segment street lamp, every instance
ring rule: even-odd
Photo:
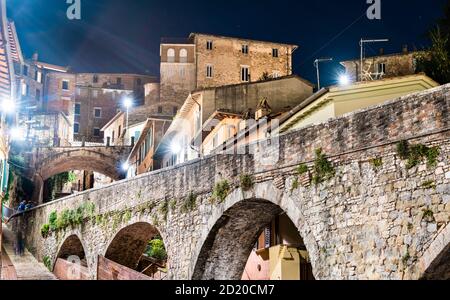
[[[339,80],[339,84],[344,86],[349,84],[350,83],[350,79],[348,75],[346,74],[341,74],[339,77],[338,82]]]
[[[126,109],[126,127],[125,129],[126,135],[129,135],[128,131],[129,123],[129,111],[130,109],[133,105],[133,100],[131,98],[127,97],[126,97],[123,102],[123,104]],[[127,143],[129,142],[127,141],[126,141]]]
[[[130,167],[128,162],[124,162],[122,165],[123,172],[124,171],[128,171]]]
[[[316,69],[317,75],[317,82],[318,90],[322,89],[321,88],[320,81],[320,77],[319,64],[322,62],[326,62],[333,61],[333,58],[319,58],[321,59],[317,59],[314,61],[314,65]]]
[[[171,149],[172,153],[177,155],[178,154],[181,152],[182,148],[180,144],[178,142],[174,141],[173,141],[171,145]]]
[[[9,98],[3,98],[1,102],[1,104],[0,108],[2,112],[6,114],[10,114],[14,113],[16,109],[16,105],[14,101],[13,101]]]

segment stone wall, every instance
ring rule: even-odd
[[[195,34],[194,38],[196,46],[197,58],[197,88],[204,88],[241,83],[241,66],[245,66],[249,67],[251,77],[251,81],[258,81],[265,71],[271,76],[275,70],[279,76],[286,76],[292,74],[292,55],[295,46],[275,43],[216,36],[209,35]],[[213,74],[212,78],[207,78],[206,66],[210,64],[213,68]],[[213,50],[207,50],[207,41],[212,41],[213,45]],[[242,45],[248,45],[248,55],[242,52]],[[272,57],[272,49],[278,49],[278,57]]]
[[[118,233],[135,224],[144,223],[159,231],[164,240],[169,256],[169,279],[240,279],[251,250],[260,232],[271,218],[282,212],[286,213],[297,227],[311,258],[314,275],[317,279],[411,279],[440,277],[449,278],[450,263],[444,255],[450,241],[450,204],[449,122],[450,94],[449,85],[398,99],[384,105],[357,112],[323,124],[306,128],[286,134],[266,145],[254,145],[254,154],[240,155],[218,155],[119,182],[101,189],[92,190],[39,207],[28,213],[27,244],[40,260],[46,255],[55,261],[60,247],[66,238],[77,235],[83,244],[91,277],[96,279],[96,266],[99,255],[105,256]],[[82,226],[74,226],[42,238],[40,230],[52,211],[77,208],[88,202],[95,203],[95,211]],[[436,165],[428,166],[425,160],[409,170],[396,151],[397,141],[408,139],[411,144],[425,144],[439,149]],[[321,184],[315,185],[307,175],[299,176],[296,170],[299,163],[306,163],[312,177],[314,161],[314,150],[322,147],[335,167],[335,174]],[[231,186],[228,196],[222,202],[212,197],[215,184],[225,179]],[[249,191],[239,188],[241,174],[252,174],[254,185]],[[269,165],[267,158],[279,158]]]

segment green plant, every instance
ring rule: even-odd
[[[382,167],[383,163],[383,162],[382,158],[375,158],[371,160],[371,163],[373,167],[377,169],[378,168]]]
[[[308,172],[308,168],[306,164],[300,164],[297,168],[297,172],[299,176],[300,174],[300,176],[306,174]]]
[[[296,177],[293,182],[292,185],[291,189],[291,193],[297,189],[299,188],[299,179]]]
[[[43,262],[46,268],[51,272],[52,272],[52,261],[50,257],[49,256],[45,256],[43,259]]]
[[[244,174],[240,176],[240,185],[243,191],[247,191],[251,189],[253,186],[254,185],[252,176],[250,175]]]
[[[406,141],[402,141],[397,144],[397,153],[402,160],[408,160],[406,165],[408,169],[410,169],[416,166],[422,162],[426,157],[427,161],[427,166],[431,167],[435,166],[437,162],[437,159],[440,153],[439,148],[436,147],[430,148],[422,144],[412,145],[412,146]]]
[[[169,201],[165,200],[160,204],[159,211],[163,216],[163,219],[166,220],[167,220],[168,213],[169,211]]]
[[[170,199],[169,205],[171,210],[174,211],[175,211],[177,203],[177,200],[176,199],[172,199],[171,201]]]
[[[167,259],[167,254],[163,241],[160,237],[156,237],[156,238],[150,241],[149,241],[146,253],[149,257],[162,261]]]
[[[427,180],[429,181],[424,181],[426,182],[422,183],[422,187],[425,189],[431,189],[436,188],[436,185],[434,181],[432,180]]]
[[[213,192],[213,198],[219,203],[223,203],[228,195],[230,191],[230,186],[227,180],[225,180],[218,182],[215,186]]]
[[[316,158],[314,168],[314,173],[313,182],[317,185],[323,182],[332,178],[335,174],[335,170],[331,162],[326,158],[325,154],[323,154],[322,149],[317,149],[316,152]]]
[[[402,160],[404,160],[408,158],[409,154],[409,143],[405,140],[401,140],[403,141],[398,142],[397,147],[397,153]]]
[[[402,258],[402,263],[404,267],[406,267],[408,263],[408,262],[411,258],[411,256],[409,252],[409,249]]]
[[[412,231],[414,227],[412,223],[408,223],[407,228],[409,231]]]
[[[70,225],[71,215],[71,213],[68,209],[64,210],[63,211],[56,221],[56,226],[57,230],[62,230],[66,228]]]
[[[53,231],[57,229],[57,220],[58,216],[56,211],[54,211],[50,213],[49,220],[50,229]]]
[[[123,215],[123,221],[126,222],[130,221],[132,217],[132,214],[131,209],[130,211],[129,209],[125,211]]]
[[[184,202],[182,207],[182,211],[186,213],[191,211],[195,208],[196,204],[196,202],[197,196],[191,191],[187,197],[186,198]]]
[[[423,214],[422,219],[427,221],[430,222],[434,221],[434,214],[432,210],[428,209],[424,209],[423,212]]]
[[[48,236],[50,232],[50,225],[48,224],[44,224],[41,228],[41,234],[43,238],[49,237]]]

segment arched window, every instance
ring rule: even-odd
[[[185,63],[187,62],[187,58],[188,54],[186,49],[181,49],[180,52],[180,61],[181,63]]]
[[[175,60],[175,50],[171,48],[172,49],[168,49],[167,54],[167,56],[168,62],[174,62]]]

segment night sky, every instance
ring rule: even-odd
[[[9,17],[15,21],[24,54],[29,58],[35,50],[39,53],[41,61],[70,66],[75,70],[86,72],[127,72],[159,74],[159,43],[161,37],[185,37],[191,32],[207,33],[297,44],[301,47],[296,52],[294,58],[294,72],[315,83],[314,58],[332,56],[336,62],[322,65],[323,84],[332,84],[342,69],[337,61],[359,57],[359,38],[390,38],[390,43],[370,46],[367,50],[368,55],[377,54],[380,47],[384,47],[386,52],[400,52],[403,43],[420,48],[428,45],[426,33],[442,14],[446,0],[382,0],[382,20],[368,20],[366,16],[367,5],[365,0],[222,0],[82,0],[82,19],[78,21],[68,20],[66,16],[67,5],[65,0],[7,0]]]

